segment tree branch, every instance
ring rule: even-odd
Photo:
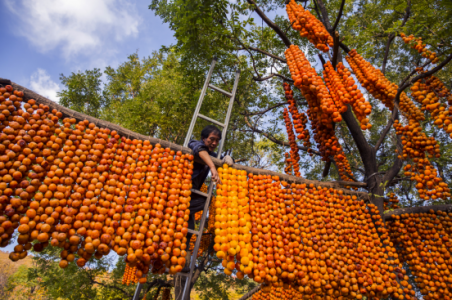
[[[393,111],[387,125],[381,134],[375,146],[375,150],[376,152],[378,151],[386,136],[392,127],[393,124],[396,119],[398,119],[398,108],[395,106],[394,105]]]
[[[343,119],[345,122],[354,140],[360,154],[361,159],[367,172],[374,172],[372,167],[374,162],[373,163],[374,158],[372,148],[368,143],[360,127],[357,122],[355,117],[352,112],[350,105],[347,105],[347,111],[341,114]]]
[[[332,28],[332,30],[334,33],[336,29],[342,16],[344,6],[345,2],[345,0],[342,0],[338,15],[334,24]]]
[[[390,34],[385,48],[385,53],[382,65],[382,69],[381,70],[383,74],[384,76],[385,74],[386,66],[389,55],[390,46],[394,39],[395,39],[395,35],[394,34]]]
[[[249,47],[245,48],[239,48],[235,50],[247,50],[247,49],[255,51],[278,60],[284,63],[287,63],[286,59],[280,57],[276,55],[270,53],[258,48],[253,47]]]
[[[399,172],[403,164],[403,162],[397,155],[392,166],[389,168],[383,178],[383,183],[390,183]],[[403,151],[403,147],[400,136],[397,135],[396,139],[396,148],[398,152],[400,155]]]
[[[278,107],[282,106],[287,104],[287,102],[283,102],[276,104],[262,111],[256,112],[251,113],[245,112],[240,113],[240,114],[248,116],[259,115],[265,114],[267,112]]]
[[[327,10],[322,0],[317,0],[314,2],[317,2],[317,5],[320,11],[322,16],[323,22],[326,28],[330,33],[332,36],[334,33],[332,30],[331,24],[329,18]]]
[[[325,164],[324,169],[322,173],[322,178],[323,178],[327,177],[331,166],[331,159],[329,162],[328,160]]]
[[[286,46],[286,47],[290,47],[292,44],[288,38],[280,28],[265,15],[265,14],[257,5],[253,0],[247,0],[248,4],[254,5],[254,11],[262,18],[264,22],[278,34]]]
[[[251,124],[249,121],[247,116],[244,116],[245,120],[245,122],[249,128],[258,133],[262,135],[271,141],[277,144],[284,146],[290,147],[290,143],[283,141],[282,141],[259,129],[252,125]],[[299,149],[307,152],[310,148],[302,146],[297,145]],[[320,152],[311,149],[311,153],[318,155],[320,155]]]
[[[99,282],[95,280],[90,277],[90,281],[94,284],[97,284],[107,288],[114,289],[121,291],[121,292],[129,297],[133,296],[129,294],[129,293],[118,287],[109,285]]]
[[[293,83],[294,82],[293,80],[286,77],[280,74],[276,73],[273,73],[265,77],[260,76],[258,77],[253,76],[253,80],[256,81],[264,81],[276,76],[282,78],[284,81]]]
[[[339,35],[337,31],[333,33],[333,42],[334,40],[333,51],[332,64],[334,69],[336,69],[337,61],[338,63],[339,47]]]
[[[414,82],[418,81],[418,80],[429,76],[439,71],[440,70],[448,63],[452,60],[452,54],[450,54],[444,61],[439,64],[434,68],[424,73],[422,73],[415,77],[411,79],[407,79],[414,73],[412,72],[404,81],[404,83],[400,86],[396,95],[395,100],[397,103],[399,102],[400,94],[409,86]]]
[[[381,70],[383,74],[384,76],[385,74],[387,62],[389,55],[390,46],[394,39],[395,39],[396,35],[395,33],[390,33],[392,34],[389,34],[388,40],[386,45],[384,59],[383,58],[382,68]],[[407,5],[401,27],[403,27],[406,23],[409,18],[411,10],[411,0],[407,0]]]

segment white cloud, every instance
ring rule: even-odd
[[[21,0],[6,0],[6,4],[9,10],[17,16],[17,21],[14,25],[16,32],[25,37],[42,52],[60,48],[66,59],[70,59],[75,55],[82,54],[89,55],[96,53],[115,52],[114,48],[109,46],[115,41],[121,41],[125,38],[137,35],[140,21],[135,5],[122,0]]]
[[[52,80],[46,70],[38,68],[38,70],[31,75],[30,80],[30,89],[34,91],[40,95],[45,97],[56,102],[60,101],[57,93],[60,89],[59,85]]]

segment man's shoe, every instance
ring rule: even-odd
[[[184,266],[184,268],[179,272],[182,273],[189,273],[190,271],[190,266]]]

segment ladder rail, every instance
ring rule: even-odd
[[[231,91],[232,96],[230,100],[225,120],[224,125],[222,132],[222,139],[219,146],[218,151],[218,155],[220,159],[223,148],[224,143],[226,139],[227,131],[232,111],[233,104],[235,99],[235,95],[237,90],[239,79],[240,74],[240,70],[238,69],[235,74],[235,79],[233,88],[232,93]]]
[[[214,57],[211,64],[206,80],[203,87],[192,119],[188,130],[186,138],[184,142],[184,147],[187,147],[192,135],[195,124],[203,101],[213,72],[213,70],[217,60],[216,57]]]
[[[197,237],[190,262],[190,270],[187,277],[185,281],[184,287],[181,300],[188,300],[190,295],[189,296],[189,291],[191,288],[191,282],[196,262],[197,254],[198,253],[204,229],[205,221],[207,217],[207,211],[209,207],[213,190],[214,185],[212,182],[209,186],[208,195],[210,196],[206,200],[203,211],[200,224],[198,231],[199,233]]]

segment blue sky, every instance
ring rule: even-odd
[[[83,71],[87,69],[99,68],[103,70],[108,66],[116,67],[127,59],[127,56],[137,51],[140,57],[147,56],[164,45],[175,44],[173,33],[148,7],[151,0],[126,1],[122,0],[82,0],[70,1],[48,0],[2,0],[0,4],[0,28],[2,28],[2,37],[0,78],[6,78],[31,89],[44,96],[57,101],[57,93],[61,88],[59,77],[61,73],[67,76],[72,72]]]

